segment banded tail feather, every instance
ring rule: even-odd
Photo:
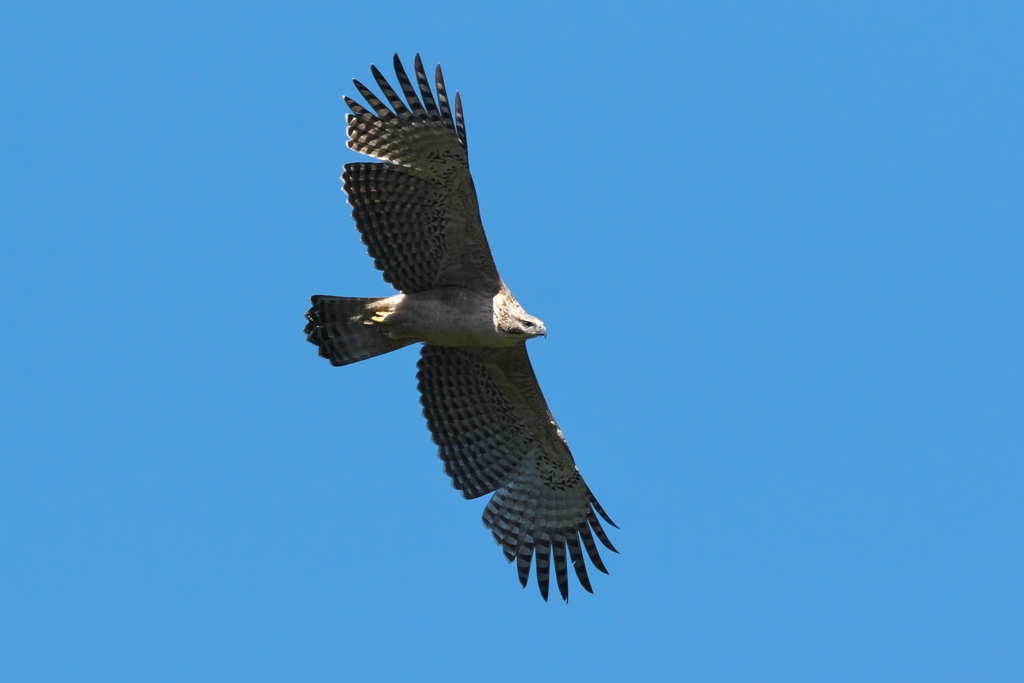
[[[339,297],[316,295],[311,298],[312,307],[306,312],[307,324],[304,331],[307,335],[307,341],[319,347],[319,355],[327,359],[335,366],[346,365],[402,348],[414,342],[410,340],[396,340],[389,337],[379,323],[374,321],[374,316],[386,308],[379,305],[386,298]]]

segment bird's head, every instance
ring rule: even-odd
[[[494,321],[497,331],[506,337],[510,343],[516,343],[530,338],[547,335],[546,327],[540,319],[528,314],[509,292],[506,290],[496,295],[493,302],[494,308]]]
[[[521,313],[510,320],[505,329],[507,333],[525,338],[531,338],[541,336],[547,337],[547,332],[544,323],[540,319],[525,313]]]

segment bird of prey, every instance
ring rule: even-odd
[[[467,500],[494,492],[482,517],[509,562],[516,562],[521,585],[527,585],[532,559],[536,556],[536,579],[543,598],[547,601],[551,561],[561,597],[568,601],[568,561],[584,589],[593,593],[582,550],[598,570],[607,573],[593,536],[615,553],[597,515],[614,526],[580,475],[562,433],[547,406],[528,357],[525,341],[546,334],[545,323],[525,312],[500,277],[485,237],[468,163],[465,122],[458,92],[452,109],[439,64],[432,88],[418,54],[415,59],[415,86],[395,54],[394,67],[404,100],[374,65],[370,69],[388,105],[356,79],[354,85],[369,104],[369,110],[346,96],[349,148],[380,161],[346,164],[342,178],[357,228],[376,266],[399,294],[380,298],[312,296],[305,329],[306,336],[335,367],[357,362],[422,341],[417,377],[423,412],[448,477]]]

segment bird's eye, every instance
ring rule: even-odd
[[[524,321],[524,325],[526,328],[530,328],[534,327],[534,323],[530,321]]]

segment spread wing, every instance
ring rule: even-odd
[[[516,560],[521,585],[527,584],[532,557],[536,555],[536,578],[543,598],[548,598],[550,561],[553,557],[559,592],[568,601],[567,552],[579,581],[588,592],[592,592],[580,543],[597,569],[607,574],[594,540],[594,534],[608,549],[615,551],[602,528],[597,514],[614,526],[583,480],[564,438],[546,405],[523,343],[504,348],[423,346],[417,379],[427,423],[453,485],[469,499],[494,491],[482,518],[510,562]]]
[[[396,54],[393,63],[405,101],[401,98],[375,66],[372,72],[390,107],[359,81],[353,81],[372,111],[345,97],[352,114],[348,115],[348,147],[385,163],[347,163],[342,177],[358,231],[385,280],[404,293],[416,293],[444,285],[473,286],[498,292],[501,283],[483,230],[475,190],[469,170],[464,121],[460,97],[456,94],[453,117],[439,64],[435,73],[436,101],[418,54],[414,62],[418,95]]]

